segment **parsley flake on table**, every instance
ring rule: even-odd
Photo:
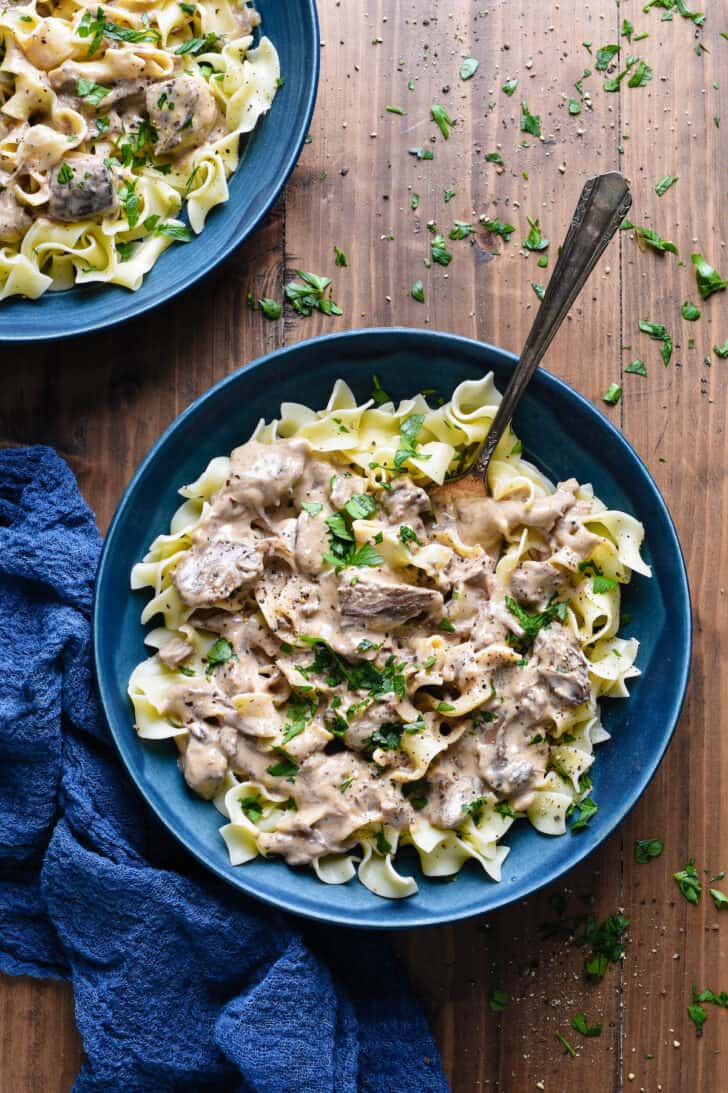
[[[454,241],[466,239],[471,235],[475,233],[475,228],[471,223],[455,220],[453,227],[449,233],[449,238]]]
[[[491,152],[485,154],[484,158],[486,162],[491,162],[496,164],[500,166],[504,166],[504,160],[502,155],[498,152]]]
[[[549,240],[542,235],[540,228],[538,219],[533,219],[527,218],[530,230],[522,245],[527,250],[538,252],[546,250],[549,246]]]
[[[385,109],[387,112],[401,116],[406,116],[406,111],[402,107],[395,105],[386,105]]]
[[[728,909],[728,896],[720,890],[715,888],[710,888],[709,893],[717,910],[722,911],[720,910]]]
[[[510,996],[508,992],[500,989],[494,989],[489,996],[489,1006],[492,1012],[497,1013],[501,1013],[510,1001]]]
[[[541,137],[540,116],[531,114],[527,103],[524,99],[521,103],[521,111],[520,130],[537,137]]]
[[[571,1027],[585,1037],[597,1037],[601,1035],[602,1027],[601,1023],[596,1023],[592,1026],[589,1025],[586,1016],[584,1012],[579,1012],[571,1019]]]
[[[581,105],[579,101],[572,98],[568,99],[568,108],[569,114],[573,116],[581,114]]]
[[[697,321],[701,315],[701,309],[695,304],[686,300],[681,304],[681,316],[687,321]]]
[[[637,864],[645,864],[661,855],[664,849],[664,845],[661,839],[652,838],[652,839],[635,840],[634,847],[634,859]]]
[[[450,117],[446,109],[439,104],[433,103],[431,106],[431,115],[440,130],[442,135],[445,140],[449,139],[450,128],[454,123]]]
[[[344,268],[348,267],[348,260],[346,254],[334,243],[335,262],[335,266]]]
[[[659,350],[665,366],[669,365],[673,349],[673,341],[664,324],[650,322],[646,320],[640,320],[638,325],[641,332],[646,333],[654,340],[662,343]]]
[[[491,233],[500,236],[504,241],[508,241],[510,235],[516,231],[515,226],[510,224],[505,223],[498,218],[490,219],[481,216],[480,221],[484,228]]]
[[[622,393],[622,387],[612,381],[602,397],[604,402],[610,405],[616,405],[620,400]]]
[[[571,1057],[576,1057],[576,1051],[572,1045],[563,1034],[557,1031],[558,1032],[554,1032],[554,1036],[563,1046],[567,1054]]]
[[[629,926],[629,920],[620,914],[616,913],[608,917],[600,926],[592,914],[587,916],[582,934],[575,938],[575,944],[580,946],[591,945],[592,955],[585,960],[584,968],[587,975],[594,980],[603,978],[609,963],[618,963],[625,952],[624,934]]]
[[[506,81],[502,87],[502,91],[509,97],[513,95],[516,90],[518,86],[518,78],[513,78]]]
[[[442,234],[438,233],[431,239],[431,250],[432,260],[439,265],[446,267],[450,264],[453,256],[447,247],[445,239]]]
[[[713,351],[718,357],[723,359],[728,358],[728,338],[721,347],[717,345],[713,346]]]
[[[695,862],[694,858],[690,858],[683,869],[673,874],[674,879],[677,883],[681,893],[687,901],[697,905],[699,902],[702,891],[702,884],[695,866]]]
[[[661,197],[678,181],[679,176],[666,175],[659,179],[655,186],[655,191],[657,195]]]
[[[630,220],[624,220],[620,226],[620,230],[633,230],[635,234],[635,239],[640,249],[644,250],[649,247],[661,253],[669,252],[677,255],[678,251],[676,246],[673,242],[663,239],[656,231],[633,224]]]
[[[414,192],[411,197],[410,206],[413,211],[416,211],[419,207],[420,201],[420,197],[418,193]]]
[[[534,292],[540,300],[544,299],[546,289],[544,285],[539,283],[531,282],[531,286]]]
[[[609,44],[598,49],[595,58],[595,66],[598,71],[602,72],[606,71],[613,59],[620,51],[620,46],[617,44]]]
[[[652,68],[643,60],[639,60],[628,82],[628,86],[632,88],[645,86],[652,78],[653,72]]]
[[[728,287],[728,282],[722,279],[718,273],[703,256],[698,253],[692,253],[691,259],[695,269],[697,284],[702,299],[708,299],[713,293],[724,290]]]
[[[421,460],[430,458],[430,455],[424,455],[418,451],[419,442],[418,437],[425,420],[424,414],[411,414],[400,424],[400,433],[399,446],[394,455],[394,463],[396,471],[401,471],[404,464],[409,459],[416,458]]]
[[[339,316],[344,313],[331,298],[332,279],[301,270],[295,270],[297,275],[303,283],[296,281],[292,281],[285,285],[284,292],[286,298],[297,313],[303,317],[309,317],[315,309],[328,316]]]
[[[460,67],[459,72],[460,77],[464,82],[472,78],[478,70],[480,63],[476,58],[471,56],[464,59]]]
[[[424,304],[425,300],[423,281],[419,280],[411,286],[411,295],[413,299],[420,303]]]
[[[639,375],[645,377],[647,376],[647,370],[643,361],[639,359],[635,359],[626,366],[625,371],[626,373]]]
[[[687,1011],[689,1019],[694,1023],[696,1030],[696,1036],[701,1038],[703,1031],[703,1026],[707,1019],[707,1013],[703,1006],[699,1003],[694,1003],[687,1005]]]

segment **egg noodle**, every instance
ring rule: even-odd
[[[102,6],[81,0],[34,0],[0,9],[0,300],[18,294],[35,300],[45,292],[91,282],[108,282],[136,290],[161,253],[176,240],[186,241],[202,231],[209,211],[229,198],[227,180],[238,166],[240,140],[271,106],[280,78],[278,56],[266,36],[252,49],[259,17],[240,0],[118,0]],[[179,218],[185,206],[190,228]]]
[[[415,894],[417,879],[396,869],[398,847],[413,845],[425,876],[450,877],[472,858],[497,882],[508,848],[501,842],[516,819],[525,818],[545,836],[585,828],[598,807],[590,795],[594,746],[609,739],[600,719],[599,698],[627,698],[639,644],[620,635],[620,585],[650,570],[640,557],[643,527],[632,515],[606,508],[589,487],[571,479],[555,487],[523,456],[521,443],[509,428],[499,444],[488,472],[489,494],[450,494],[445,477],[462,468],[488,431],[501,398],[490,376],[458,385],[451,399],[434,408],[422,394],[396,404],[375,384],[376,398],[359,405],[347,384],[338,380],[324,411],[285,402],[276,421],[259,423],[249,443],[211,462],[196,481],[179,490],[185,501],[132,574],[132,588],[151,591],[141,622],[163,622],[145,636],[154,654],[135,669],[128,685],[138,734],[144,740],[175,739],[187,784],[215,804],[226,820],[220,831],[235,866],[261,855],[279,855],[291,865],[310,865],[325,883],[345,883],[355,876],[377,895],[394,898]]]

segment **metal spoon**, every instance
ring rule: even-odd
[[[493,454],[542,358],[590,273],[631,206],[632,198],[624,178],[618,172],[610,172],[587,181],[582,191],[557,262],[518,362],[489,431],[477,456],[464,473],[447,479],[439,494],[481,491],[484,483],[487,494],[487,470]]]

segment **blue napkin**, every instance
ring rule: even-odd
[[[263,1093],[446,1093],[447,1087],[427,1024],[385,942],[362,932],[313,928],[241,897],[189,860],[151,815],[123,771],[107,735],[90,668],[90,611],[101,537],[67,465],[49,448],[0,451],[0,971],[71,980],[85,1056],[75,1093],[146,1093],[224,1091]]]

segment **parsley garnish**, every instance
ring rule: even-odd
[[[443,235],[438,233],[431,239],[431,248],[432,260],[438,264],[447,267],[451,262],[453,255],[448,249]]]
[[[346,502],[344,509],[352,519],[364,519],[374,514],[377,510],[377,504],[374,498],[368,494],[354,494],[350,500]]]
[[[285,752],[283,748],[278,747],[274,749],[282,758],[276,763],[266,768],[267,773],[274,777],[293,778],[299,769],[299,765],[292,757]]]
[[[409,525],[401,525],[399,529],[399,537],[401,542],[406,545],[412,542],[419,546],[423,545],[414,530]]]
[[[394,465],[397,471],[401,471],[403,466],[409,459],[416,458],[420,460],[427,460],[431,456],[421,454],[418,450],[418,437],[425,420],[425,416],[420,414],[411,414],[400,424],[400,436],[399,445],[394,456]]]
[[[664,848],[663,842],[659,839],[643,839],[634,841],[634,860],[639,864],[645,864],[661,855]]]
[[[518,84],[518,78],[513,78],[506,81],[506,83],[502,86],[502,90],[508,97],[512,96],[517,88]]]
[[[491,233],[499,236],[506,241],[515,230],[515,226],[502,222],[499,218],[489,219],[481,217],[481,222],[484,228]]]
[[[162,39],[158,30],[150,28],[148,22],[142,30],[121,26],[105,19],[103,8],[99,7],[94,18],[89,10],[85,11],[77,29],[77,33],[80,38],[92,37],[86,56],[91,57],[98,51],[104,38],[132,43],[147,42],[158,42]],[[141,20],[144,24],[144,15]]]
[[[663,196],[678,180],[679,176],[674,176],[668,175],[659,179],[655,186],[655,191],[658,196]]]
[[[599,574],[594,576],[593,581],[593,592],[596,594],[603,594],[608,592],[617,587],[617,581],[611,578]]]
[[[710,888],[709,891],[711,897],[717,910],[722,910],[728,907],[728,896],[720,890],[715,888]]]
[[[692,302],[685,300],[681,306],[681,316],[687,321],[696,321],[700,318],[701,314],[700,308]]]
[[[455,628],[451,621],[447,618],[442,618],[438,624],[437,629],[443,632],[448,632],[455,633]]]
[[[324,507],[322,503],[314,502],[302,502],[301,508],[310,516],[314,517],[320,513]]]
[[[553,620],[557,619],[562,622],[566,621],[568,606],[566,602],[557,602],[549,604],[544,611],[533,615],[528,614],[511,596],[506,596],[506,604],[509,610],[516,618],[523,631],[523,635],[513,638],[513,644],[524,645],[531,644],[541,629],[550,625]]]
[[[521,818],[523,814],[513,811],[507,801],[500,801],[495,806],[495,812],[506,818],[510,818],[514,820]]]
[[[317,710],[317,702],[308,698],[293,698],[287,706],[288,722],[284,725],[281,743],[283,747],[297,736],[303,733],[307,725],[313,718]]]
[[[601,1023],[597,1023],[590,1027],[584,1012],[579,1012],[571,1019],[571,1027],[585,1037],[597,1037],[601,1035],[602,1027]]]
[[[57,173],[57,181],[62,184],[66,184],[70,182],[74,176],[74,170],[67,162],[63,162],[60,167]]]
[[[715,269],[698,253],[693,253],[691,257],[692,262],[695,267],[696,278],[698,287],[700,294],[703,299],[708,299],[713,293],[724,290],[728,287],[728,282],[722,279]]]
[[[335,265],[338,267],[344,267],[344,268],[348,266],[348,262],[346,254],[334,243],[335,261]]]
[[[598,49],[596,54],[595,63],[596,70],[601,72],[606,71],[613,58],[620,52],[620,46],[617,44],[609,44]]]
[[[445,108],[437,104],[433,103],[431,107],[431,114],[433,119],[437,124],[444,139],[447,140],[449,137],[450,128],[454,123]]]
[[[620,400],[622,393],[622,387],[612,381],[603,396],[603,401],[610,405],[616,405]]]
[[[537,296],[541,300],[543,300],[545,295],[545,286],[539,283],[531,282],[531,286]]]
[[[484,159],[487,162],[491,162],[504,167],[505,164],[503,156],[498,152],[491,152],[485,154]]]
[[[625,373],[636,374],[645,377],[647,376],[647,370],[643,361],[639,359],[635,359],[627,365],[625,369]]]
[[[182,55],[197,56],[202,53],[214,51],[219,51],[219,36],[216,32],[211,32],[202,37],[192,37],[177,47],[173,52],[177,55]]]
[[[572,1057],[576,1057],[576,1051],[564,1035],[559,1032],[554,1032],[554,1036],[562,1045],[567,1053]]]
[[[83,101],[93,106],[98,106],[103,99],[110,93],[110,89],[96,83],[92,80],[83,78],[79,78],[77,82],[77,94]]]
[[[531,114],[527,103],[524,99],[521,104],[521,111],[520,130],[537,137],[541,137],[540,120],[540,116]]]
[[[429,785],[426,779],[422,778],[410,783],[403,783],[401,786],[402,793],[416,811],[420,811],[426,807],[428,800]]]
[[[391,401],[391,397],[382,387],[379,379],[377,375],[373,373],[372,378],[372,392],[371,396],[377,405],[380,406]]]
[[[713,350],[716,355],[717,356],[722,359],[728,358],[728,338],[722,346],[714,345]]]
[[[286,298],[297,313],[304,317],[309,317],[315,309],[328,316],[339,316],[344,313],[331,298],[330,291],[333,279],[296,269],[296,274],[302,279],[303,283],[295,281],[290,282],[286,285],[284,290]]]
[[[585,971],[588,976],[595,979],[602,979],[609,963],[618,963],[625,951],[623,936],[629,925],[629,920],[619,914],[610,915],[600,927],[593,915],[587,916],[584,932],[574,940],[577,945],[591,945],[592,955],[585,960]]]
[[[208,651],[205,659],[207,663],[206,674],[209,674],[218,666],[227,662],[234,657],[234,652],[232,646],[226,639],[221,637],[215,641]]]
[[[239,805],[246,816],[252,823],[257,824],[261,818],[263,812],[259,796],[252,796],[243,798],[239,801]]]
[[[532,251],[542,251],[547,249],[549,245],[549,240],[542,236],[538,219],[533,220],[527,217],[530,229],[528,234],[522,245],[526,249]]]
[[[460,67],[459,73],[460,77],[464,82],[472,78],[478,70],[480,62],[475,58],[471,56],[464,59]]]
[[[425,300],[423,282],[420,279],[411,286],[411,296],[416,301],[424,304]]]
[[[502,1012],[510,1001],[510,996],[508,992],[500,989],[494,989],[489,996],[489,1005],[491,1012],[498,1013]]]
[[[682,894],[687,901],[697,905],[699,902],[702,891],[702,885],[695,866],[695,860],[691,857],[682,870],[673,874],[675,880]]]
[[[621,223],[620,230],[634,230],[636,240],[641,249],[649,247],[660,253],[668,252],[678,254],[677,246],[673,242],[663,239],[658,233],[653,230],[635,225],[630,220],[626,219]]]
[[[598,810],[598,806],[589,795],[570,806],[569,813],[578,810],[578,818],[571,825],[570,829],[572,833],[577,833],[585,829],[589,826],[591,820]]]
[[[381,855],[385,856],[392,853],[392,847],[385,835],[383,824],[375,836],[375,841],[377,850]]]

